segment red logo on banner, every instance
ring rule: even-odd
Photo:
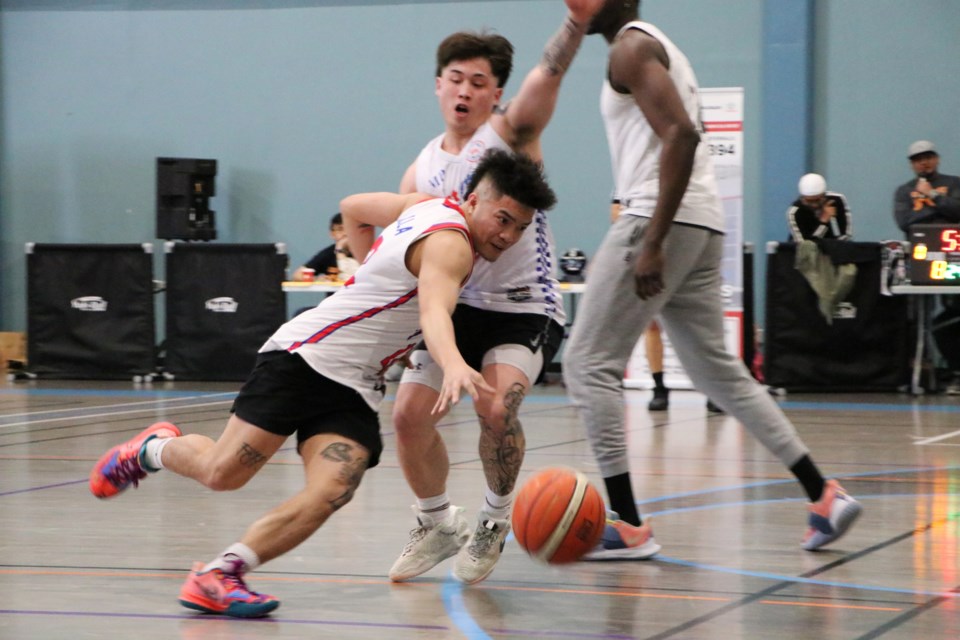
[[[709,121],[704,123],[705,130],[708,132],[719,132],[742,131],[742,121]]]

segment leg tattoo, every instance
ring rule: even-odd
[[[266,462],[267,458],[264,454],[255,449],[247,443],[243,443],[238,451],[237,455],[241,464],[246,467],[253,468],[259,468]]]
[[[354,446],[341,442],[330,444],[320,454],[323,458],[340,464],[338,475],[339,482],[347,487],[344,492],[329,502],[334,512],[351,500],[367,467],[369,457],[356,451]]]
[[[523,460],[525,449],[525,437],[518,416],[519,408],[525,396],[525,386],[516,382],[507,392],[504,397],[505,414],[502,429],[498,429],[484,416],[479,416],[481,426],[480,449],[481,456],[488,471],[487,478],[491,490],[500,495],[506,495],[513,490]],[[494,478],[489,477],[492,469]]]

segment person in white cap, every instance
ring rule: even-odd
[[[908,158],[916,177],[898,187],[894,197],[894,215],[897,225],[906,233],[912,224],[925,223],[960,222],[960,177],[939,173],[939,155],[934,144],[927,140],[918,140],[908,147]]]
[[[822,174],[808,173],[801,177],[798,184],[799,196],[791,205],[786,213],[791,237],[794,242],[817,239],[831,239],[848,240],[852,239],[852,215],[843,194],[828,191],[826,182]]]

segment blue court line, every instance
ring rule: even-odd
[[[452,572],[444,582],[441,593],[444,606],[452,623],[467,638],[471,640],[492,640],[473,618],[468,611],[463,601],[463,586],[453,577]]]
[[[654,560],[703,570],[764,579],[779,582],[797,583],[899,594],[954,598],[960,597],[959,592],[918,590],[821,580],[788,575],[737,569],[685,560],[658,554]],[[462,595],[463,586],[451,576],[443,586],[443,603],[448,616],[467,638],[483,640],[492,640],[472,618],[464,605]],[[643,517],[655,517],[687,512],[750,505],[760,505],[783,502],[806,502],[806,498],[780,498],[773,499],[727,502],[677,508],[645,513]],[[791,478],[717,488],[659,497],[637,502],[638,505],[709,494],[797,482]],[[960,470],[960,466],[926,467],[846,474],[840,477],[849,478]],[[863,500],[897,497],[904,498],[953,496],[955,494],[911,494],[886,494],[858,495],[857,500]],[[959,513],[949,516],[953,519],[960,518]],[[508,537],[508,541],[514,538],[512,531]]]
[[[86,396],[151,398],[155,397],[168,398],[189,397],[206,394],[215,395],[223,395],[236,392],[215,392],[196,390],[179,391],[158,389],[99,390],[85,389],[45,389],[29,388],[23,389],[9,388],[0,390],[0,395],[25,396]],[[856,402],[829,402],[791,401],[778,402],[780,408],[796,410],[855,411],[908,412],[916,411],[925,412],[960,413],[960,402],[953,404],[907,404]],[[524,399],[524,404],[573,405],[566,395],[537,395],[531,394]],[[625,394],[625,401],[629,404],[646,403],[646,398],[630,399],[635,394]],[[470,396],[463,396],[460,403],[472,403]],[[385,395],[385,401],[395,401],[395,395]],[[680,402],[676,404],[683,405],[687,403]]]
[[[451,571],[442,586],[441,593],[444,606],[453,625],[469,640],[492,640],[491,636],[481,627],[477,623],[468,612],[463,600],[463,591],[466,586],[456,580]],[[497,634],[530,636],[534,637],[627,640],[633,637],[620,634],[576,632],[567,632],[555,630],[535,631],[531,630],[497,629],[492,632]]]
[[[721,566],[690,561],[664,556],[657,554],[655,561],[668,563],[693,568],[741,576],[760,578],[778,582],[783,582],[869,591],[916,596],[926,596],[948,598],[960,598],[960,593],[952,591],[936,591],[907,589],[836,581],[820,580],[789,575],[729,568]]]
[[[0,389],[0,395],[21,396],[36,396],[40,397],[49,396],[120,397],[147,398],[158,398],[209,397],[233,394],[237,392],[184,391],[162,390],[102,390],[80,389]]]
[[[879,404],[843,402],[816,402],[784,401],[778,405],[784,409],[842,411],[871,411],[894,412],[911,412],[916,411],[929,412],[960,413],[960,404],[897,404],[885,403]]]
[[[776,498],[753,500],[725,502],[674,508],[653,512],[644,513],[644,519],[681,513],[698,511],[702,511],[733,507],[763,505],[781,503],[797,502],[808,503],[807,498]],[[958,497],[952,493],[885,493],[881,494],[856,495],[857,501],[884,498],[923,498]],[[960,517],[959,511],[955,516]]]
[[[660,496],[637,501],[637,505],[649,504],[671,500],[717,493],[784,484],[792,484],[797,482],[795,478],[782,479],[762,481],[753,483],[714,488]],[[944,466],[909,468],[893,470],[865,472],[838,475],[835,477],[852,478],[907,474],[940,471],[960,471],[960,466]]]

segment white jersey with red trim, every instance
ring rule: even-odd
[[[438,199],[431,199],[409,208],[377,238],[366,260],[342,288],[314,308],[300,314],[280,327],[261,348],[260,352],[283,349],[300,355],[316,371],[326,377],[356,390],[373,409],[377,410],[383,397],[383,374],[393,362],[401,358],[421,340],[417,294],[418,279],[406,269],[405,260],[408,249],[414,242],[440,230],[455,229],[470,238],[464,215],[455,203]]]
[[[471,278],[461,293],[460,302],[478,308],[510,313],[533,313],[549,316],[562,325],[565,321],[562,299],[554,272],[556,257],[555,242],[544,212],[538,210],[530,227],[526,230],[517,244],[506,251],[494,262],[478,260]],[[460,200],[478,164],[487,150],[495,148],[511,151],[510,147],[488,122],[480,126],[459,154],[453,154],[442,149],[443,134],[435,138],[422,149],[416,160],[415,169],[417,191],[443,197],[455,197]]]

